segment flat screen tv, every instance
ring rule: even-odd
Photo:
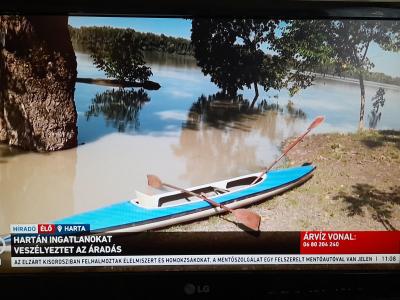
[[[77,285],[102,294],[113,293],[115,284],[121,290],[134,289],[136,297],[154,297],[158,294],[173,294],[190,297],[227,294],[254,296],[399,296],[395,288],[400,268],[400,10],[397,3],[369,2],[307,2],[295,1],[270,4],[257,1],[230,3],[162,1],[151,1],[139,4],[63,1],[49,5],[17,1],[0,3],[0,285],[20,287],[29,286],[58,290],[67,282],[80,279]]]

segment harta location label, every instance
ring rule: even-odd
[[[55,227],[55,234],[58,235],[67,235],[78,234],[89,233],[90,231],[90,224],[56,224]]]

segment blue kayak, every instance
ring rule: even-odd
[[[223,208],[215,208],[203,200],[178,191],[174,191],[155,195],[148,195],[138,192],[135,199],[123,201],[109,206],[81,213],[55,221],[54,224],[90,224],[90,232],[105,232],[144,231],[168,226],[179,223],[191,221],[224,212]],[[247,206],[290,189],[306,181],[311,177],[315,167],[311,165],[302,166],[270,171],[254,184],[250,184],[258,177],[259,173],[252,174],[206,184],[186,189],[204,195],[211,199],[232,209]]]

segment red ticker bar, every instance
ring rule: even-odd
[[[307,231],[305,232],[301,232],[300,245],[300,253],[303,254],[400,254],[400,231]]]

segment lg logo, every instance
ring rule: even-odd
[[[187,283],[184,287],[184,293],[187,295],[204,294],[208,294],[210,291],[210,286],[208,285],[196,285],[191,283]]]

